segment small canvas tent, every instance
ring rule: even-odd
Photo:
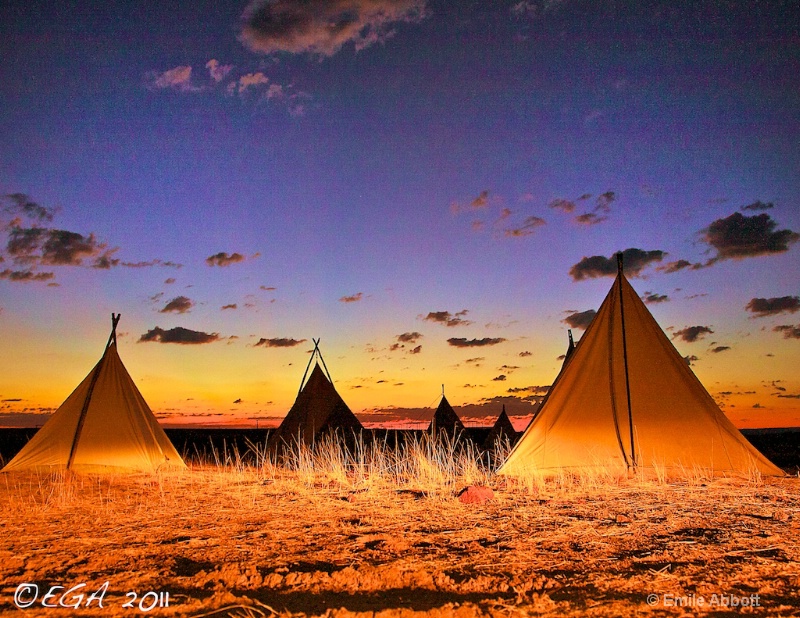
[[[45,471],[63,468],[79,472],[129,471],[153,471],[164,468],[185,468],[185,464],[166,435],[125,368],[117,352],[116,329],[120,315],[112,315],[112,331],[102,357],[92,370],[44,425],[2,471],[28,470]]]
[[[315,346],[305,372],[296,400],[281,424],[270,436],[267,449],[273,451],[300,443],[310,445],[324,434],[336,431],[340,432],[346,440],[363,430],[363,426],[335,389],[320,351],[318,339],[313,341]],[[309,368],[314,360],[317,361],[309,376]]]
[[[753,447],[724,415],[659,326],[623,274],[620,254],[617,277],[594,319],[563,367],[537,414],[498,473],[512,476],[577,468],[614,469],[659,468],[671,471],[697,468],[716,471],[782,475],[781,471]]]
[[[501,413],[489,432],[484,441],[482,446],[484,450],[491,451],[498,445],[504,445],[507,443],[512,446],[516,443],[518,435],[505,410],[505,405],[503,405]]]
[[[434,434],[445,433],[451,436],[456,437],[465,435],[465,428],[462,422],[452,407],[447,400],[443,392],[442,398],[434,414],[428,427],[428,432]]]

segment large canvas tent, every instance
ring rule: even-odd
[[[749,474],[755,471],[768,475],[781,475],[782,471],[755,449],[725,416],[664,333],[625,277],[620,256],[617,278],[595,317],[559,374],[537,414],[498,473],[515,476],[533,473],[550,473],[566,469],[610,469],[659,468],[669,471],[698,469]]]
[[[82,472],[127,471],[153,471],[165,468],[185,468],[185,464],[166,435],[122,363],[117,351],[116,330],[120,315],[112,315],[112,331],[102,357],[93,369],[26,445],[5,467],[3,471],[29,470],[42,471],[65,469]]]
[[[299,443],[311,445],[325,433],[338,432],[347,439],[362,431],[363,426],[338,393],[335,388],[319,349],[319,340],[313,340],[315,346],[305,372],[296,400],[279,427],[269,436],[268,449],[273,451]],[[316,359],[314,367],[309,376],[309,368]]]

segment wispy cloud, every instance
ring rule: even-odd
[[[452,314],[448,311],[443,311],[429,312],[422,320],[443,324],[448,327],[463,326],[469,325],[473,323],[472,321],[463,318],[468,314],[468,310],[465,309],[454,314]]]
[[[221,310],[234,310],[238,309],[238,305],[236,303],[232,303],[230,304],[222,305]]]
[[[774,208],[774,203],[771,202],[767,203],[762,202],[759,200],[752,203],[741,207],[740,210],[744,212],[747,211],[761,211],[768,210]]]
[[[258,342],[253,346],[257,347],[280,348],[294,347],[306,342],[308,339],[300,339],[300,340],[289,338],[280,337],[278,338],[260,338]]]
[[[325,0],[253,0],[246,8],[242,17],[242,27],[239,37],[240,41],[252,51],[267,54],[282,52],[298,54],[305,53],[321,56],[331,56],[338,52],[344,45],[352,42],[357,52],[376,43],[385,41],[394,34],[393,25],[402,22],[417,22],[425,16],[426,0],[350,0],[346,2]]]
[[[160,311],[160,313],[176,313],[183,314],[189,312],[194,305],[194,302],[186,296],[178,296],[169,301]]]
[[[480,347],[496,345],[507,340],[504,338],[488,338],[476,339],[456,338],[449,338],[447,341],[449,345],[460,348],[471,347]]]
[[[783,296],[785,297],[762,298],[752,298],[744,309],[753,313],[755,318],[765,317],[785,313],[794,313],[800,310],[800,297],[796,296]]]
[[[687,268],[697,269],[703,266],[700,264],[694,264],[684,259],[679,259],[657,267],[656,270],[668,274],[678,272]]]
[[[12,193],[0,197],[0,203],[4,212],[13,216],[22,216],[34,220],[48,222],[52,222],[56,210],[45,207],[31,200],[26,194],[20,193]]]
[[[41,282],[54,280],[54,272],[34,272],[30,270],[17,270],[5,269],[0,272],[0,279],[3,279],[15,282]]]
[[[784,338],[789,339],[800,339],[800,325],[778,325],[773,328],[773,332],[779,332],[783,334]]]
[[[659,294],[651,292],[647,292],[640,298],[647,304],[656,304],[666,302],[670,300],[667,294]]]
[[[593,212],[589,212],[576,216],[574,219],[575,222],[581,225],[585,225],[589,226],[594,225],[601,223],[607,219],[607,217]]]
[[[218,333],[208,333],[177,327],[166,330],[159,327],[155,327],[144,334],[139,338],[138,342],[152,342],[182,344],[186,345],[205,344],[217,341],[221,338]]]
[[[730,346],[720,345],[721,346],[716,346],[710,349],[711,354],[712,353],[718,353],[726,351],[731,349]]]
[[[531,215],[527,217],[519,227],[506,229],[504,233],[508,237],[524,237],[533,234],[537,228],[546,224],[546,221],[540,217]]]
[[[205,66],[208,69],[210,78],[217,83],[221,82],[229,74],[233,68],[233,65],[222,65],[215,59],[210,59]]]
[[[246,73],[238,78],[239,79],[229,84],[229,90],[234,89],[241,95],[246,93],[249,90],[255,90],[267,85],[270,80],[265,76],[263,72]]]
[[[567,199],[561,198],[557,198],[549,202],[548,207],[554,209],[559,210],[565,213],[572,213],[576,208],[575,202]]]
[[[710,327],[697,325],[699,326],[691,326],[674,332],[672,339],[680,339],[688,343],[691,343],[703,338],[707,334],[711,334],[714,332]]]
[[[612,191],[607,191],[596,198],[596,205],[593,211],[587,212],[577,216],[572,220],[580,225],[593,226],[608,220],[608,215],[611,211],[611,205],[616,199],[616,194]]]
[[[349,296],[347,295],[340,298],[339,297],[339,301],[345,303],[353,303],[362,300],[363,296],[363,292],[358,292]]]
[[[615,276],[617,272],[617,264],[616,253],[608,258],[598,255],[584,258],[570,268],[569,275],[576,281],[607,276]],[[650,264],[662,261],[667,252],[659,250],[646,251],[636,248],[630,248],[623,251],[623,257],[624,271],[627,276],[636,277]]]
[[[185,92],[197,92],[202,89],[192,83],[192,66],[182,65],[167,70],[160,73],[155,72],[148,74],[148,87],[155,89],[170,89]]]

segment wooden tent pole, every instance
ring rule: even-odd
[[[333,383],[332,379],[320,350],[317,348],[317,353],[319,357],[329,381]],[[317,339],[317,347],[318,346],[320,339]]]
[[[309,368],[315,356],[318,352],[319,339],[316,340],[312,338],[312,342],[314,343],[314,348],[307,364],[298,392],[298,397],[302,390],[305,383]]]
[[[116,343],[116,327],[122,314],[112,314],[112,330],[106,347],[102,357],[95,367],[81,410],[66,466],[67,471],[71,469],[73,464],[79,442],[85,422],[86,416],[99,375],[103,367],[108,349],[112,343]]]
[[[635,447],[630,388],[627,348],[626,332],[624,311],[622,283],[624,278],[623,269],[623,253],[617,253],[618,275],[620,286],[620,308],[622,335],[624,371],[625,379],[630,438],[631,460],[631,466],[636,467],[637,463],[635,453]]]

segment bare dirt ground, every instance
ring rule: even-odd
[[[145,613],[158,616],[503,616],[548,615],[557,616],[714,615],[730,612],[774,616],[800,615],[800,479],[724,479],[565,481],[515,487],[490,478],[495,500],[482,505],[464,505],[455,498],[457,483],[419,489],[411,483],[353,482],[346,479],[272,470],[198,467],[182,474],[107,477],[21,474],[0,474],[0,614],[37,616],[127,616]],[[108,582],[101,609],[96,598],[86,610],[87,597]],[[60,603],[81,608],[42,606]]]

